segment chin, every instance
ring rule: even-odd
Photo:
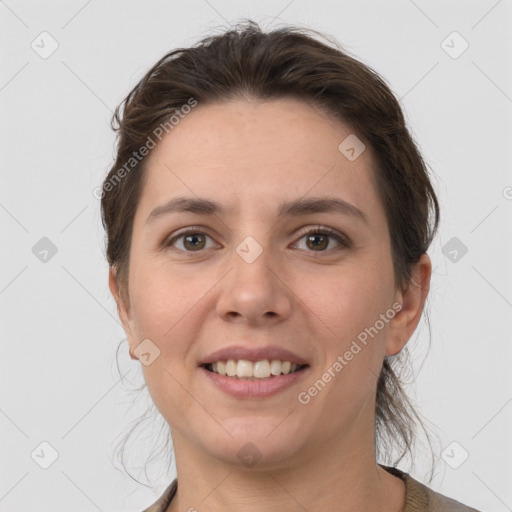
[[[231,436],[225,432],[222,436],[217,436],[210,442],[203,438],[204,449],[208,451],[213,457],[226,463],[241,468],[266,470],[277,469],[281,467],[289,467],[291,459],[298,458],[301,447],[306,444],[307,438],[304,431],[296,428],[293,424],[285,424],[288,420],[281,417],[277,420],[273,418],[249,418],[243,419],[239,417],[222,423]]]

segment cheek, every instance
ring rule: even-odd
[[[301,279],[300,284],[301,290],[299,297],[315,313],[315,317],[322,321],[318,323],[324,328],[330,339],[340,336],[340,341],[348,336],[357,335],[360,330],[373,323],[386,308],[382,308],[388,293],[382,280],[382,276],[371,267],[347,267],[327,272],[319,280],[318,276]]]
[[[306,385],[315,387],[319,379],[326,384],[315,399],[316,407],[335,423],[352,421],[369,398],[373,396],[384,353],[386,326],[375,335],[370,329],[387,309],[384,290],[373,272],[354,272],[337,279],[326,280],[321,290],[312,295],[308,304],[315,314],[312,318],[319,318],[318,325],[317,338],[324,354],[317,371]]]
[[[331,381],[329,385],[332,395],[323,397],[328,400],[338,400],[337,396],[343,396],[347,404],[365,399],[371,391],[378,376],[384,355],[387,324],[383,324],[380,315],[386,312],[391,306],[388,299],[392,290],[392,280],[382,275],[384,264],[380,267],[375,264],[359,264],[351,267],[340,268],[321,279],[308,279],[302,282],[301,297],[308,297],[305,292],[310,289],[309,299],[304,301],[314,313],[313,317],[318,325],[317,337],[319,343],[323,345],[324,358],[319,369],[319,374],[329,370],[334,377],[324,376]],[[376,321],[379,329],[375,331]]]
[[[177,271],[162,266],[154,268],[141,268],[133,280],[131,291],[134,314],[137,324],[141,330],[152,334],[157,340],[167,343],[176,331],[179,331],[181,322],[198,304],[209,288],[207,280],[199,274],[193,276],[183,276]]]
[[[190,388],[190,379],[197,365],[193,350],[195,340],[199,338],[202,314],[199,300],[204,294],[204,289],[194,284],[194,290],[185,283],[177,281],[170,282],[152,277],[145,281],[145,291],[140,292],[137,299],[137,329],[140,336],[152,340],[159,350],[158,358],[149,366],[141,365],[149,392],[155,405],[170,425],[179,424],[181,415],[195,403],[186,390]]]

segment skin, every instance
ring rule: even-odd
[[[338,511],[375,510],[399,512],[405,505],[404,483],[375,464],[374,433],[376,383],[385,355],[397,355],[411,337],[421,317],[430,282],[431,262],[425,253],[413,269],[413,280],[402,292],[395,287],[389,233],[384,211],[374,186],[371,147],[351,162],[337,149],[351,128],[297,99],[260,102],[239,99],[220,104],[198,105],[149,154],[145,186],[135,215],[130,254],[128,303],[121,301],[113,270],[109,282],[132,352],[148,337],[161,353],[150,365],[141,365],[149,391],[162,416],[171,425],[179,488],[167,511],[207,510],[212,511]],[[217,389],[197,366],[212,351],[233,344],[252,346],[280,345],[304,357],[310,364],[308,376],[273,397],[241,401]],[[307,390],[350,346],[359,333],[376,322],[396,301],[403,307],[356,356],[305,406],[296,399],[299,392]],[[277,219],[277,203],[304,197],[336,196],[358,207],[368,219],[368,223],[336,213],[320,213]],[[152,209],[179,195],[209,198],[234,209],[232,215],[199,215],[188,212],[172,213],[146,225],[146,220]],[[347,248],[329,236],[317,249],[300,230],[318,225],[331,228],[351,239]],[[235,250],[248,235],[254,238],[264,251],[249,264]],[[198,250],[183,237],[164,247],[177,231],[188,226],[201,226]],[[263,456],[253,467],[247,467],[236,455],[247,442],[252,442]]]

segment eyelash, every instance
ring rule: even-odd
[[[341,247],[319,251],[306,251],[315,253],[313,252],[323,253],[349,248],[351,244],[350,240],[345,236],[330,228],[319,226],[309,228],[300,234],[299,240],[310,234],[317,234],[332,237],[339,243]],[[210,236],[198,227],[189,227],[180,232],[175,236],[164,242],[164,247],[173,249],[191,256],[197,253],[204,252],[206,249],[195,251],[187,251],[180,249],[172,248],[172,244],[179,239],[188,235],[195,234],[205,235],[209,237]]]

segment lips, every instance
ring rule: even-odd
[[[311,372],[311,368],[307,365],[289,374],[272,375],[268,378],[241,378],[222,375],[206,369],[206,367],[200,367],[200,373],[206,380],[204,382],[212,383],[218,390],[239,400],[257,400],[266,399],[297,386],[302,382],[303,388],[305,380]]]
[[[245,346],[233,345],[218,350],[205,357],[198,365],[202,374],[219,389],[225,393],[241,400],[257,400],[269,397],[283,391],[301,381],[310,371],[310,366],[306,359],[291,351],[278,346],[271,346],[256,348],[249,348]]]

